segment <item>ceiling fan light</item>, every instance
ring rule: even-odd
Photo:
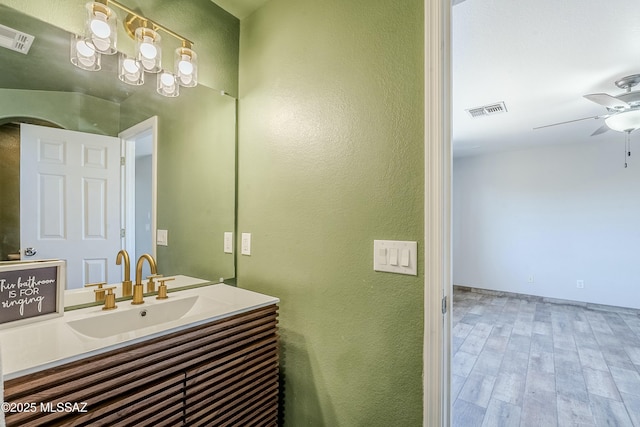
[[[117,20],[117,16],[107,5],[97,2],[90,2],[86,4],[87,14],[85,24],[85,37],[92,41],[97,51],[104,54],[115,54],[117,51],[116,45],[117,41],[117,33],[116,28]]]
[[[610,129],[621,132],[630,132],[640,128],[640,108],[635,110],[629,110],[617,113],[605,119],[605,123]]]

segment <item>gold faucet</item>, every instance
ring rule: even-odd
[[[118,307],[115,303],[115,294],[113,294],[114,289],[116,289],[115,285],[114,287],[110,287],[104,288],[107,292],[106,296],[105,297],[105,304],[102,310],[110,310],[115,309]],[[94,291],[98,293],[98,290]]]
[[[128,296],[132,295],[132,284],[130,276],[130,260],[128,252],[124,248],[118,252],[116,260],[116,265],[121,265],[123,258],[124,260],[124,279],[122,283],[122,296]]]
[[[105,289],[102,287],[108,283],[105,282],[101,282],[99,283],[85,284],[85,287],[95,287],[99,288],[95,290],[95,301],[97,302],[101,302],[105,300]]]
[[[161,274],[153,274],[149,276],[147,276],[148,281],[147,284],[147,292],[150,293],[155,292],[156,290],[154,279],[163,277],[163,275]]]
[[[145,258],[150,265],[150,269],[152,274],[157,274],[157,266],[156,262],[152,256],[148,254],[142,254],[138,260],[136,266],[136,281],[133,287],[133,295],[132,304],[140,304],[144,303],[143,295],[142,274],[142,269]]]
[[[168,298],[167,291],[167,286],[165,282],[170,281],[176,279],[172,277],[173,278],[167,278],[159,279],[160,285],[158,290],[158,294],[156,298],[157,299],[166,299]]]

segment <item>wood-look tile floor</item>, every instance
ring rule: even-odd
[[[640,426],[640,315],[627,309],[612,311],[545,302],[524,297],[498,296],[462,290],[455,288],[452,316],[452,377],[453,427],[485,426],[489,427],[506,426]]]

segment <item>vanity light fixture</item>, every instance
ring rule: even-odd
[[[179,95],[179,86],[192,87],[197,86],[198,76],[197,54],[193,50],[193,42],[165,27],[143,16],[114,0],[94,0],[85,5],[87,13],[84,36],[73,36],[71,46],[71,62],[78,67],[90,71],[100,70],[100,54],[117,54],[117,25],[118,19],[114,7],[128,14],[122,22],[127,34],[135,40],[136,45],[135,58],[120,53],[118,63],[118,76],[121,81],[133,85],[144,85],[144,72],[157,74],[157,92],[163,96],[174,97]],[[162,51],[160,30],[161,31],[181,41],[181,46],[175,50],[173,72],[162,69]]]
[[[116,47],[117,39],[117,30],[116,32],[117,17],[113,10],[104,3],[94,1],[86,4],[86,8],[87,14],[85,24],[85,38],[92,42],[98,52],[105,54],[115,54],[117,51]]]
[[[136,49],[138,60],[141,61],[145,71],[151,73],[157,73],[161,71],[161,37],[159,33],[151,28],[139,27],[135,31]]]
[[[142,85],[144,82],[144,69],[142,63],[138,59],[130,57],[120,52],[119,59],[119,79],[125,83],[132,85]]]
[[[174,67],[180,85],[186,87],[193,87],[197,85],[197,55],[191,48],[191,44],[183,42],[183,46],[177,49],[176,48],[174,59]]]
[[[101,57],[99,53],[91,42],[83,37],[75,35],[71,35],[71,50],[70,55],[72,64],[82,69],[89,71],[97,71],[101,69]]]
[[[177,80],[177,76],[169,72],[165,71],[161,71],[157,77],[157,92],[163,96],[172,97],[177,97],[179,94],[179,85]]]

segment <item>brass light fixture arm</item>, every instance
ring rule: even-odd
[[[187,47],[191,48],[194,43],[190,40],[165,27],[158,23],[141,15],[124,5],[114,0],[97,0],[100,2],[109,6],[114,6],[138,19],[145,27],[149,23],[154,31],[161,30],[182,42],[183,47]],[[128,17],[127,22],[131,22],[135,20]]]

